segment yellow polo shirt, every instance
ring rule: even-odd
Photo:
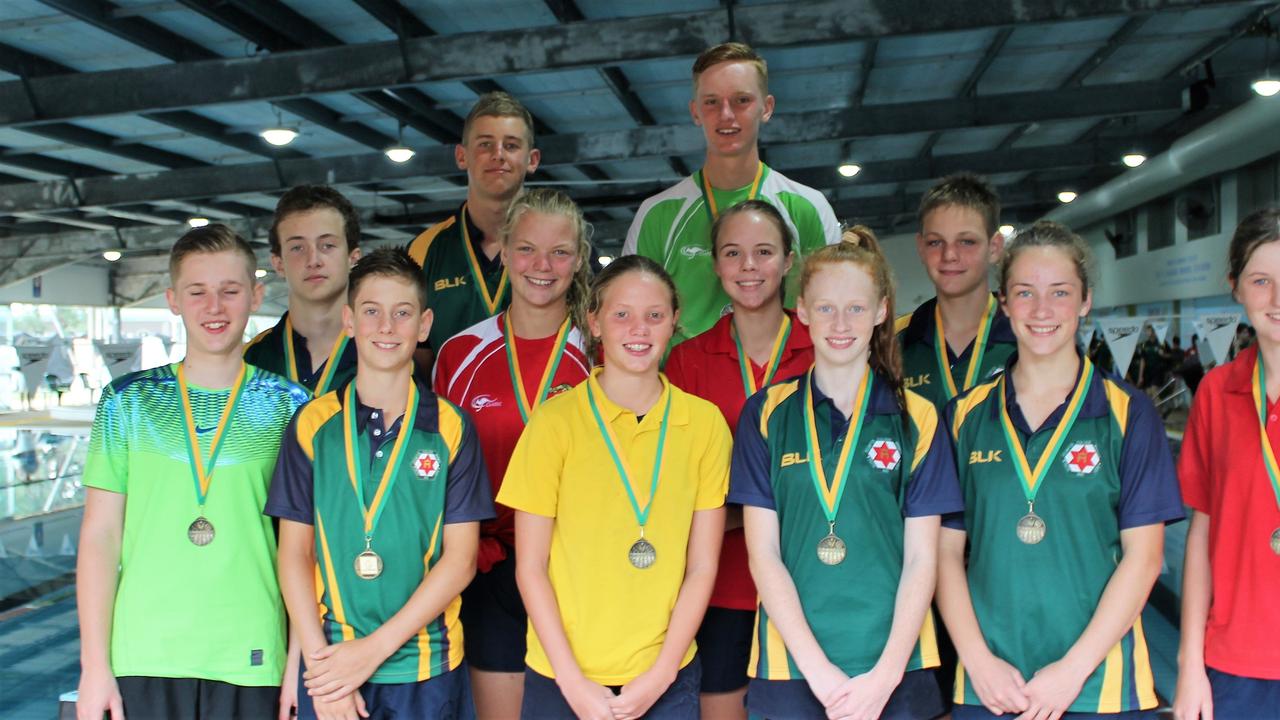
[[[555,519],[548,569],[567,637],[576,659],[586,677],[603,685],[624,685],[650,668],[657,660],[684,576],[693,512],[722,507],[727,491],[731,446],[730,432],[717,406],[680,390],[662,377],[663,394],[642,420],[607,399],[597,380],[598,368],[586,382],[545,402],[533,414],[514,451],[496,501],[514,509]],[[639,537],[638,525],[625,489],[594,418],[586,391],[589,383],[602,419],[610,425],[630,468],[637,504],[646,506],[662,418],[669,402],[670,414],[659,482],[644,536],[656,549],[657,561],[643,571],[629,564],[628,549]],[[554,678],[552,667],[530,622],[526,663],[537,673]],[[696,649],[691,643],[681,667],[693,660]]]

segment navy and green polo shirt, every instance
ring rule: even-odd
[[[365,550],[363,508],[357,500],[347,465],[343,425],[346,384],[303,406],[286,430],[265,510],[268,515],[314,526],[319,606],[323,631],[330,644],[367,636],[399,611],[443,554],[443,525],[486,520],[495,517],[489,484],[475,431],[463,412],[420,384],[418,410],[413,428],[401,427],[403,416],[389,423],[380,411],[357,403],[355,457],[366,463],[363,505],[371,505],[393,446],[401,432],[410,432],[398,478],[383,500],[384,506],[371,546],[384,562],[383,574],[369,581],[355,575],[355,557]],[[454,598],[442,614],[430,621],[376,670],[369,682],[391,684],[430,680],[458,667],[463,659],[462,627],[459,620],[460,598]]]
[[[288,312],[286,312],[275,326],[261,332],[248,343],[244,350],[244,358],[247,363],[289,378],[315,393],[323,394],[345,383],[355,375],[357,363],[357,354],[354,342],[345,342],[336,366],[330,373],[330,360],[326,360],[318,369],[312,371],[312,356],[306,338],[291,328],[294,352],[294,368],[289,368],[286,335]],[[329,353],[332,348],[317,348],[316,352]],[[317,388],[323,381],[324,387]]]
[[[509,303],[510,293],[505,267],[499,254],[489,259],[482,250],[483,232],[472,222],[464,204],[456,214],[429,228],[408,244],[407,251],[421,266],[428,283],[428,307],[433,310],[434,317],[427,344],[436,351],[452,336],[505,309]]]
[[[1025,678],[1065,655],[1089,623],[1122,553],[1120,534],[1125,529],[1180,520],[1184,514],[1172,459],[1161,419],[1148,397],[1103,368],[1096,368],[1075,423],[1066,436],[1035,497],[1035,512],[1046,522],[1045,540],[1033,545],[1019,542],[1014,528],[1029,508],[1001,426],[1001,403],[1005,404],[1030,463],[1034,466],[1067,412],[1066,400],[1033,433],[1019,408],[1012,383],[990,380],[959,396],[946,410],[946,423],[952,433],[966,512],[943,520],[945,526],[967,531],[971,550],[967,571],[971,599],[980,628],[992,652],[1017,668]],[[1142,622],[1139,618],[1085,683],[1069,712],[1114,713],[1154,708],[1157,703]],[[955,703],[981,705],[961,666],[957,672]],[[1006,379],[1017,359],[1014,355],[1005,370]]]
[[[897,318],[895,324],[902,350],[903,376],[906,387],[926,398],[941,412],[949,400],[945,377],[941,377],[937,352],[936,297],[924,302],[913,312]],[[1009,320],[996,303],[995,314],[985,346],[985,351],[975,381],[981,383],[1002,371],[1006,362],[1016,349],[1016,341]],[[958,355],[946,347],[947,361],[958,391],[963,391],[966,373],[976,345],[972,342]]]
[[[905,518],[958,513],[962,508],[949,439],[932,404],[912,392],[906,392],[906,411],[902,410],[887,380],[875,378],[835,528],[850,550],[842,564],[831,566],[820,563],[815,548],[829,530],[822,503],[809,473],[804,412],[807,384],[814,394],[816,428],[828,479],[834,477],[839,452],[851,424],[808,374],[771,386],[753,395],[741,411],[734,449],[728,502],[775,510],[779,517],[781,558],[792,578],[807,622],[828,659],[850,677],[870,670],[878,661],[889,636],[903,564]],[[758,608],[748,675],[762,680],[791,680],[803,677],[762,603]],[[935,667],[939,662],[932,612],[928,614],[906,670]]]

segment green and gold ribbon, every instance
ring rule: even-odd
[[[209,490],[212,474],[228,428],[248,377],[248,365],[243,363],[224,406],[210,445],[208,461],[205,460],[200,450],[198,435],[183,363],[178,363],[175,373],[183,411],[185,436],[198,505],[203,510]]]
[[[386,505],[385,501],[394,486],[399,475],[399,469],[403,462],[408,438],[413,433],[420,394],[414,382],[410,377],[406,406],[401,424],[400,434],[396,439],[371,503],[365,504],[365,466],[368,459],[355,457],[359,448],[357,422],[358,407],[354,380],[348,384],[344,407],[344,436],[345,456],[349,477],[362,513],[366,543],[370,542]]]
[[[1252,380],[1252,392],[1255,404],[1258,410],[1260,437],[1265,467],[1273,489],[1278,505],[1280,505],[1280,467],[1266,430],[1267,418],[1267,402],[1265,372],[1260,351],[1255,361],[1255,369]]]
[[[770,384],[779,367],[783,353],[791,331],[791,318],[784,313],[782,323],[774,342],[761,384],[757,386],[751,361],[742,344],[735,325],[732,334],[738,356],[738,362],[745,394],[748,398],[757,392],[760,388]]]
[[[524,381],[516,348],[516,340],[509,312],[501,318],[505,340],[504,344],[510,376],[517,400],[517,405],[524,423],[527,424],[529,417],[539,404],[545,400],[551,388],[551,384],[564,355],[571,327],[568,317],[564,320],[555,338],[552,352],[544,368],[532,403],[526,394]]]
[[[337,367],[350,339],[344,331],[340,331],[331,349],[323,371],[312,392],[313,397],[317,397],[326,393],[335,374]],[[295,383],[300,383],[293,334],[293,329],[290,316],[286,315],[284,332],[285,336],[285,350],[288,378]]]
[[[713,223],[717,220],[719,212],[715,202],[713,189],[707,176],[704,168],[698,172],[705,206]],[[756,174],[750,187],[746,200],[752,200],[758,198],[765,167],[763,162],[759,162]]]
[[[996,314],[996,302],[994,296],[988,295],[988,302],[979,322],[978,332],[973,342],[973,348],[964,381],[963,387],[958,388],[951,371],[940,309],[939,305],[935,304],[934,312],[935,330],[935,351],[940,374],[944,381],[943,385],[946,399],[950,400],[962,391],[970,389],[976,382],[981,369],[987,343]]]
[[[592,388],[594,381],[590,377],[587,381],[587,397],[596,422],[619,476],[626,491],[636,519],[641,529],[642,534],[658,488],[672,401],[671,392],[667,391],[667,402],[663,412],[651,478],[648,498],[643,508],[641,508],[633,488],[632,479],[635,475],[631,471],[625,457],[619,451],[619,444],[609,423],[604,420],[597,405]]]
[[[805,383],[804,411],[806,448],[808,454],[810,475],[828,521],[833,526],[841,504],[852,464],[855,449],[862,431],[873,384],[873,371],[868,367],[860,381],[854,402],[854,413],[849,420],[849,425],[839,454],[834,476],[829,481],[822,457],[821,444],[818,437],[814,396],[814,374],[812,369],[808,372]]]
[[[1033,470],[1010,416],[1004,386],[1008,379],[1008,372],[1001,376],[997,391],[1000,395],[1001,425],[1013,463],[1014,468],[1029,504],[1033,502],[1050,467],[1074,425],[1089,390],[1094,373],[1094,366],[1087,357],[1083,357],[1080,377],[1071,395],[1063,418],[1052,435],[1047,446],[1038,459]]]
[[[460,219],[462,227],[463,242],[473,283],[477,292],[485,306],[489,316],[496,314],[508,289],[508,271],[504,264],[498,286],[491,295],[481,269],[479,261],[471,241],[467,220],[466,207],[465,203],[460,213]]]

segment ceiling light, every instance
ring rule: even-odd
[[[102,253],[102,258],[109,262],[115,262],[121,259],[122,253],[116,250],[109,250]]]
[[[859,174],[862,169],[860,165],[853,163],[845,163],[840,165],[837,169],[840,175],[847,178],[851,178]]]
[[[284,127],[265,128],[259,135],[268,143],[274,146],[284,146],[290,144],[299,134],[296,130]]]
[[[604,255],[598,256],[598,261],[601,267],[609,265],[614,259],[612,256]]]
[[[1065,190],[1058,193],[1057,197],[1061,203],[1069,203],[1075,200],[1079,196],[1075,191]]]
[[[1264,78],[1254,81],[1251,86],[1254,92],[1259,95],[1265,97],[1270,97],[1276,95],[1280,90],[1280,80],[1273,79],[1269,77]]]
[[[199,228],[204,227],[210,224],[210,220],[206,217],[200,216],[192,216],[187,220],[187,224],[192,228]]]
[[[1147,159],[1145,154],[1138,152],[1130,152],[1122,156],[1122,160],[1123,164],[1130,168],[1135,168],[1141,166]]]
[[[259,268],[255,270],[254,274],[257,279],[265,278],[267,275],[267,270]]]
[[[1003,237],[1008,238],[1013,234],[1015,230],[1014,226],[1007,224],[999,226],[998,230]]]
[[[408,161],[416,155],[415,151],[403,145],[395,145],[387,148],[383,153],[392,161],[398,163],[403,163]]]

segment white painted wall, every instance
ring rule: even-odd
[[[69,265],[46,272],[40,276],[41,294],[37,298],[33,291],[33,279],[0,288],[0,303],[11,303],[15,302],[66,305],[87,305],[104,306],[109,305],[107,269],[80,265]]]

